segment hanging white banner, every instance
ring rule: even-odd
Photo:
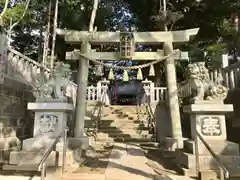
[[[6,67],[7,59],[7,38],[6,36],[1,34],[0,37],[0,84],[3,84],[4,82],[5,71]]]

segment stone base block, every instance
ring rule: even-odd
[[[78,149],[82,149],[83,150],[88,148],[89,146],[89,138],[86,136],[82,137],[78,137],[80,138],[76,137],[68,138],[68,148],[72,150]]]
[[[177,159],[178,163],[189,169],[194,168],[196,168],[196,162],[195,155],[183,152],[181,152],[180,154],[179,152]],[[199,162],[201,170],[202,169],[219,169],[219,165],[216,163],[215,159],[211,156],[201,155],[199,158]],[[233,168],[240,167],[240,156],[224,156],[220,155],[219,157],[222,162],[225,166],[229,168]]]
[[[9,164],[14,165],[37,165],[40,161],[42,158],[44,154],[44,151],[40,152],[36,151],[13,151],[10,153],[10,157]],[[63,153],[61,152],[53,151],[48,158],[46,162],[48,166],[57,166],[61,167],[63,163]],[[65,165],[67,166],[71,166],[75,164],[74,155],[75,154],[71,151],[67,151],[66,154]]]
[[[9,164],[14,165],[37,165],[41,160],[45,152],[46,151],[12,151],[10,154]],[[49,156],[46,161],[46,164],[49,166],[55,166],[57,162],[56,156],[57,157],[56,151],[53,151]]]
[[[236,143],[228,141],[219,142],[219,141],[210,140],[206,142],[208,143],[208,144],[215,153],[218,154],[229,156],[238,156],[239,154],[239,145]],[[189,153],[194,154],[195,154],[195,142],[192,140],[185,140],[184,143],[184,150]],[[199,145],[199,155],[210,155],[209,151],[206,148],[200,140]]]
[[[182,149],[183,147],[183,143],[184,139],[183,138],[179,139],[174,138],[170,137],[166,137],[165,140],[165,149],[169,151],[175,151],[177,149]]]
[[[198,175],[200,177],[197,179],[202,180],[218,180],[217,173],[213,171],[200,171]]]
[[[22,148],[22,150],[26,151],[30,151],[45,150],[49,148],[51,146],[55,139],[51,138],[50,139],[47,135],[46,137],[44,136],[39,137],[41,136],[38,137],[30,138],[23,141]]]
[[[66,154],[65,165],[67,166],[71,166],[75,165],[74,152],[72,151],[67,151]],[[63,154],[62,152],[58,152],[58,166],[59,166],[61,167],[63,163]]]
[[[42,150],[46,150],[51,147],[52,143],[53,144],[55,140],[54,138],[45,137],[47,138],[37,137],[35,138],[30,138],[23,141],[23,143],[22,150],[27,151],[33,151]],[[63,149],[63,141],[61,138],[58,143],[57,142],[55,150],[61,152]],[[68,142],[66,143],[67,147],[68,147]]]

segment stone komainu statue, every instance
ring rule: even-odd
[[[225,99],[226,98],[228,93],[228,89],[226,87],[222,85],[223,79],[220,73],[219,75],[215,82],[213,82],[210,78],[208,70],[205,66],[205,62],[198,62],[196,63],[190,64],[189,63],[187,72],[188,82],[192,90],[194,96],[192,100],[194,101],[199,100],[217,100],[221,101]]]
[[[45,79],[43,78],[44,76],[39,75],[38,82],[36,88],[37,94],[36,92],[36,97],[39,99],[52,99],[67,100],[66,93],[66,89],[68,85],[70,82],[71,72],[70,65],[59,62],[58,61],[55,65],[55,66],[49,79]]]

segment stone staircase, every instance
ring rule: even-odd
[[[106,142],[110,143],[115,141],[126,142],[150,142],[155,141],[155,137],[149,133],[148,122],[148,118],[146,110],[144,106],[139,107],[139,113],[137,113],[136,106],[103,106],[101,115],[100,120],[98,123],[98,127],[96,136],[96,140],[100,143],[104,143]],[[88,130],[94,128],[94,122],[90,118],[85,120],[85,128]],[[94,108],[94,106],[88,106],[89,111]],[[139,114],[139,119],[137,118]]]

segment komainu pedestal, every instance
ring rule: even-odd
[[[226,125],[225,118],[225,113],[233,111],[233,105],[224,104],[220,101],[205,101],[199,101],[187,106],[184,106],[183,111],[190,114],[191,130],[191,140],[184,140],[184,149],[179,151],[178,150],[177,161],[187,172],[187,168],[191,173],[196,175],[196,170],[195,147],[195,140],[196,131],[200,134],[216,155],[218,155],[223,164],[228,168],[238,168],[240,164],[239,147],[237,143],[227,141]],[[201,141],[199,139],[198,143],[199,161],[200,171],[211,170],[219,171],[219,166]]]
[[[60,134],[67,127],[67,123],[72,114],[74,110],[74,107],[72,103],[66,95],[66,88],[69,82],[71,72],[69,66],[62,63],[56,63],[53,72],[49,78],[50,79],[44,79],[43,76],[38,77],[37,83],[34,85],[36,86],[35,93],[36,97],[36,101],[28,103],[28,110],[35,112],[33,132],[33,137],[23,141],[21,151],[12,151],[10,154],[9,165],[37,165],[43,157],[47,150],[51,147],[53,143]],[[62,161],[63,153],[62,155],[63,147],[63,136],[61,138],[52,152],[48,157],[46,162],[48,166],[52,166],[61,165]],[[67,153],[68,165],[73,160],[71,152]]]
[[[34,125],[34,130],[33,137],[25,140],[23,140],[22,149],[21,151],[12,151],[10,154],[10,158],[9,163],[13,165],[22,165],[31,164],[35,165],[39,163],[44,154],[51,146],[55,140],[59,135],[67,126],[67,121],[69,118],[69,114],[71,114],[74,108],[73,105],[65,102],[50,101],[52,102],[37,102],[28,104],[28,109],[35,112]],[[50,155],[47,161],[48,166],[54,166],[58,165],[61,166],[62,161],[60,160],[62,157],[63,143],[63,139],[62,137],[58,143],[57,143],[56,147]]]

